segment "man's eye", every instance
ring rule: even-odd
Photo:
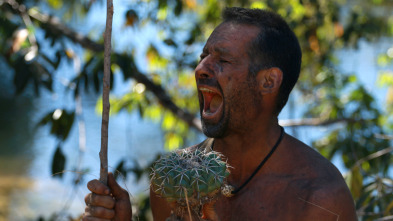
[[[201,54],[200,57],[199,63],[207,56],[205,54]]]
[[[222,63],[228,63],[230,62],[224,59],[220,59],[219,62]]]

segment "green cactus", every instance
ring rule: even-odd
[[[213,151],[205,153],[205,152],[199,150],[191,151],[186,149],[173,152],[160,158],[153,166],[151,176],[151,187],[154,192],[164,198],[171,203],[175,203],[179,207],[185,207],[189,206],[195,210],[204,204],[210,202],[216,198],[220,192],[221,187],[226,181],[229,172],[227,163],[221,160],[222,155],[220,153]]]

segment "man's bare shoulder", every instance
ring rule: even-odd
[[[309,218],[304,220],[313,220],[312,218],[319,218],[314,220],[319,220],[321,214],[326,214],[326,216],[332,216],[338,218],[335,220],[356,220],[354,202],[347,186],[340,172],[334,165],[315,150],[298,140],[290,136],[289,135],[285,143],[287,151],[289,148],[292,153],[290,156],[285,156],[289,162],[293,163],[293,168],[296,179],[292,180],[291,186],[297,194],[298,201],[301,201]]]
[[[282,149],[278,149],[280,156],[280,161],[288,165],[287,169],[292,170],[287,172],[293,172],[300,176],[306,176],[310,178],[315,178],[326,179],[330,180],[343,181],[342,175],[334,165],[328,160],[315,150],[297,139],[289,135],[287,135],[283,142]]]

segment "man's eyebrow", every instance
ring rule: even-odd
[[[226,48],[219,47],[215,47],[214,50],[216,52],[221,54],[224,53],[229,53],[230,50]]]
[[[227,48],[219,47],[215,47],[212,49],[215,53],[222,54],[230,54],[230,50]],[[208,47],[204,47],[202,51],[202,54],[209,54],[209,50],[210,51]]]
[[[222,54],[223,53],[229,53],[230,50],[226,48],[218,47],[214,47],[213,50],[214,52]],[[206,47],[204,47],[202,51],[202,53],[209,53],[209,49]]]

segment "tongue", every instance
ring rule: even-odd
[[[220,106],[222,102],[222,100],[221,96],[217,95],[214,95],[212,98],[211,103],[210,101],[210,106],[209,111],[212,113],[216,112]]]

